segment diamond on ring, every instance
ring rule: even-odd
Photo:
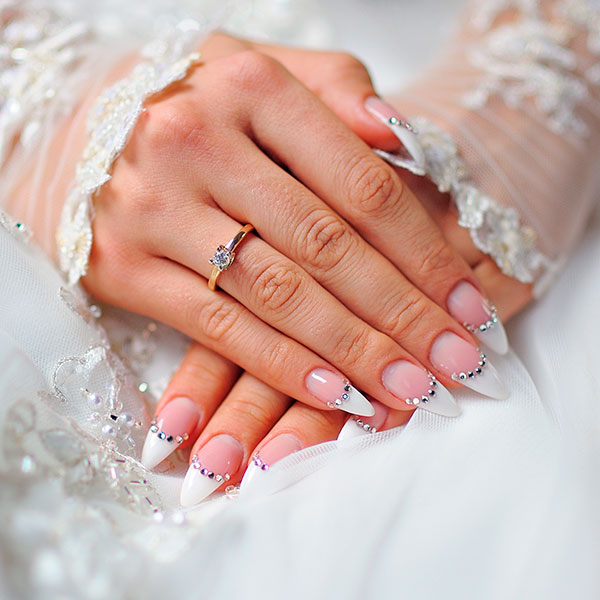
[[[218,271],[223,271],[227,269],[233,262],[235,254],[229,250],[224,246],[220,245],[215,252],[213,256],[209,261],[212,264],[220,270]]]

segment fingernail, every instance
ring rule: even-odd
[[[421,175],[425,174],[425,157],[423,151],[415,133],[414,129],[400,113],[393,107],[376,96],[366,98],[365,105],[366,110],[381,122],[385,124],[400,141],[411,159],[410,163],[402,158],[399,154],[383,152],[385,158],[397,166],[410,169],[413,173]]]
[[[496,399],[506,399],[510,393],[500,380],[496,370],[485,355],[477,348],[454,333],[444,332],[436,339],[431,349],[430,356],[431,362],[440,370],[448,374],[452,379],[473,390]]]
[[[336,408],[344,411],[362,416],[372,416],[374,412],[373,406],[362,394],[351,385],[349,381],[338,374],[323,368],[319,368],[310,372],[307,376],[305,382],[307,389],[318,399],[325,403],[331,408]]]
[[[348,419],[338,435],[337,440],[343,440],[374,433],[383,426],[389,413],[388,407],[373,399],[372,404],[375,410],[375,414],[371,417],[358,417],[353,415]]]
[[[501,354],[505,354],[508,350],[508,342],[505,330],[497,315],[495,307],[471,284],[466,281],[461,281],[454,287],[449,296],[447,303],[450,314],[460,322],[483,343],[491,349]]]
[[[152,469],[178,448],[180,444],[187,440],[197,427],[201,412],[197,404],[187,397],[177,397],[166,404],[153,420],[146,438],[142,452],[141,462],[148,469]]]
[[[215,491],[225,482],[230,480],[231,476],[238,472],[244,457],[244,451],[240,443],[234,438],[225,434],[220,434],[212,438],[193,456],[181,489],[180,501],[183,507],[189,507],[199,503]]]
[[[402,360],[390,363],[384,370],[382,376],[383,385],[395,396],[401,399],[409,406],[415,406],[443,416],[454,417],[460,415],[460,409],[450,392],[430,373],[424,369],[408,361]]]
[[[303,443],[293,434],[284,433],[275,437],[265,444],[252,458],[242,481],[241,487],[247,485],[254,476],[258,471],[267,472],[271,466],[280,460],[304,448]]]

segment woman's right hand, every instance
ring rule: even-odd
[[[452,374],[473,372],[467,383],[494,397],[506,395],[489,362],[481,373],[480,354],[470,335],[445,309],[449,296],[457,290],[463,306],[460,321],[481,322],[485,303],[470,268],[449,245],[412,193],[397,175],[277,61],[230,37],[228,50],[194,70],[189,77],[149,103],[123,155],[116,161],[113,177],[95,200],[94,243],[85,287],[98,298],[170,324],[235,363],[284,394],[316,408],[340,408],[362,415],[372,414],[372,407],[354,387],[344,390],[345,378],[388,407],[407,410],[424,399],[431,410],[452,415],[458,411],[449,393],[440,384],[435,399],[429,396],[432,372],[443,383],[453,385]],[[209,260],[217,246],[230,240],[245,223],[252,223],[260,236],[249,234],[237,250],[235,263],[219,278],[220,291],[210,291],[205,283],[212,270]],[[352,92],[365,98],[374,94],[367,77]],[[389,133],[382,127],[382,145],[390,144]]]

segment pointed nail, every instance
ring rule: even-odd
[[[148,470],[155,467],[177,449],[180,444],[187,440],[197,427],[201,414],[199,406],[187,397],[178,397],[170,401],[154,418],[146,438],[142,452],[141,462]]]
[[[189,507],[199,503],[215,491],[223,484],[230,480],[232,476],[236,474],[241,466],[244,455],[244,451],[240,443],[234,438],[225,434],[221,434],[212,438],[193,456],[181,489],[180,501],[183,507]]]
[[[268,471],[270,467],[280,460],[302,449],[305,445],[293,434],[284,433],[276,436],[267,442],[252,458],[243,479],[240,488],[248,485],[258,472],[264,472]]]
[[[323,368],[319,368],[310,372],[307,376],[305,382],[306,386],[311,394],[331,408],[336,408],[344,411],[362,416],[371,416],[375,413],[373,407],[369,401],[345,379],[338,374]]]
[[[466,281],[461,281],[452,289],[447,302],[449,313],[460,322],[483,343],[491,349],[500,354],[505,354],[508,350],[508,342],[505,330],[497,315],[495,307],[471,284]]]
[[[431,349],[430,358],[433,364],[440,370],[445,372],[455,381],[473,390],[490,397],[498,399],[505,399],[509,396],[509,392],[500,379],[496,370],[491,364],[488,358],[474,346],[457,335],[450,332],[446,332],[437,337]]]
[[[390,363],[384,370],[382,376],[383,385],[396,397],[403,400],[408,406],[415,406],[437,414],[449,417],[457,417],[461,412],[451,393],[430,373],[424,369],[406,360],[401,360]]]
[[[352,416],[348,419],[338,435],[337,440],[343,440],[370,434],[374,433],[380,429],[384,424],[388,416],[389,412],[388,408],[384,405],[376,400],[371,401],[376,413],[371,417],[362,417]]]
[[[412,127],[400,113],[393,107],[376,96],[370,96],[365,102],[365,109],[376,118],[387,126],[402,143],[404,148],[410,159],[406,160],[401,154],[377,150],[377,153],[383,156],[387,160],[397,166],[409,169],[412,172],[419,175],[425,174],[425,156],[418,139]]]

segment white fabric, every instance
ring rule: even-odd
[[[0,227],[0,430],[2,434],[0,457],[0,598],[211,598],[318,598],[503,599],[591,599],[600,597],[600,510],[600,434],[599,373],[595,351],[600,332],[597,310],[600,288],[600,220],[596,217],[554,289],[507,326],[513,352],[494,361],[512,394],[508,401],[492,401],[463,390],[456,395],[464,414],[453,421],[420,411],[404,429],[306,450],[278,464],[235,498],[221,498],[183,516],[176,505],[183,463],[161,475],[149,476],[136,461],[149,414],[135,384],[145,378],[156,395],[181,355],[185,340],[165,329],[150,330],[145,321],[108,310],[102,318],[113,344],[140,371],[139,379],[132,378],[120,361],[93,363],[106,344],[81,299],[60,293],[61,278],[41,255],[21,243],[18,229]],[[123,439],[116,443],[125,463],[115,462],[95,423],[86,421],[90,411],[81,388],[91,386],[109,395],[118,382],[123,406],[145,422],[131,434],[137,445],[131,450]],[[379,2],[359,6],[368,22],[401,17],[402,9]],[[409,57],[411,39],[378,40],[380,52]],[[421,42],[428,30],[420,28],[411,32]],[[133,486],[146,476],[143,495]],[[68,357],[80,357],[57,368],[57,363]],[[377,51],[367,61],[377,68]],[[345,28],[338,12],[338,35]]]

